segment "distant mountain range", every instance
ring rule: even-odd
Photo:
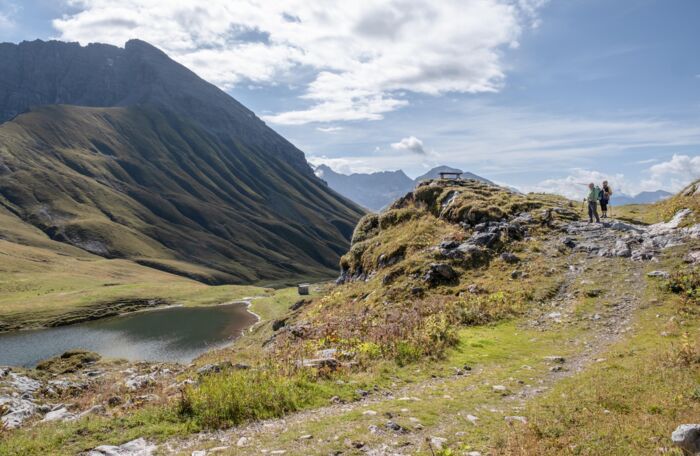
[[[350,235],[364,210],[331,189],[315,176],[301,151],[270,128],[250,110],[143,40],[131,40],[124,46],[37,41],[0,45],[0,207],[55,239],[108,258],[128,258],[150,266],[213,283],[273,282],[334,275],[340,255],[347,251]],[[209,273],[194,276],[187,265],[201,265]]]
[[[355,173],[348,175],[336,172],[326,165],[320,165],[315,168],[316,175],[327,183],[330,188],[360,205],[373,211],[378,211],[390,204],[398,198],[413,190],[416,184],[422,180],[438,178],[440,172],[461,172],[464,179],[473,179],[492,184],[494,183],[475,174],[446,166],[438,166],[413,180],[401,170],[395,171],[386,171],[371,173]]]
[[[651,204],[672,196],[673,194],[664,190],[658,190],[656,191],[645,191],[633,196],[623,194],[617,195],[613,195],[611,202],[614,205],[641,204]]]

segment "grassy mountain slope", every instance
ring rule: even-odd
[[[22,328],[62,325],[155,305],[174,304],[192,305],[199,304],[215,304],[249,296],[267,294],[266,290],[258,287],[233,285],[211,286],[189,279],[140,265],[130,260],[106,259],[65,243],[53,241],[39,229],[25,222],[0,205],[0,331]],[[192,264],[179,263],[178,267],[195,275],[205,276],[216,272]]]
[[[0,126],[0,204],[23,220],[39,228],[52,238],[108,258],[125,258],[213,283],[234,282],[283,281],[303,277],[327,277],[334,269],[338,256],[346,249],[348,237],[360,212],[340,196],[328,191],[321,181],[304,175],[284,160],[252,153],[243,144],[232,148],[195,124],[167,111],[147,107],[117,108],[90,108],[52,105],[34,110]],[[204,273],[195,273],[181,266],[181,261],[207,267]]]
[[[698,385],[700,381],[700,273],[696,259],[700,246],[697,230],[645,228],[638,218],[632,226],[614,220],[602,225],[580,222],[580,204],[547,195],[521,195],[473,181],[436,181],[421,185],[383,214],[366,216],[356,229],[352,249],[342,260],[344,272],[340,286],[317,287],[302,301],[291,289],[252,303],[252,309],[264,319],[233,346],[207,354],[177,376],[194,380],[182,390],[172,389],[173,377],[135,391],[125,390],[118,376],[125,366],[114,368],[117,381],[97,380],[79,400],[87,406],[105,403],[113,393],[135,398],[151,393],[163,399],[154,403],[125,407],[108,407],[107,416],[91,416],[68,422],[43,423],[7,433],[0,446],[8,454],[75,454],[103,444],[120,444],[142,436],[167,453],[187,455],[204,450],[229,455],[281,452],[291,455],[380,454],[452,455],[456,454],[551,455],[681,454],[669,437],[678,424],[693,422],[700,412]],[[683,239],[654,250],[655,261],[633,260],[634,252],[615,254],[621,242],[636,250],[674,239]],[[663,220],[659,204],[638,215],[651,223]],[[221,373],[197,374],[206,363],[220,363]],[[252,370],[233,367],[240,360],[252,365]]]

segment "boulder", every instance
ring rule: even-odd
[[[654,271],[648,272],[647,275],[648,277],[661,278],[666,279],[670,277],[670,274],[666,271],[656,270]]]
[[[692,251],[688,253],[684,259],[685,263],[696,264],[700,264],[700,250],[695,250],[697,251]]]
[[[519,257],[516,255],[510,252],[505,252],[500,255],[501,259],[507,263],[513,264],[521,261]]]
[[[444,263],[431,263],[428,270],[423,276],[423,280],[432,284],[436,284],[440,283],[449,282],[455,280],[458,276],[457,272],[449,265]]]
[[[158,446],[148,443],[143,437],[118,446],[110,446],[108,445],[100,446],[88,452],[85,456],[152,456],[156,450]]]
[[[671,438],[674,444],[683,450],[686,454],[693,455],[700,455],[700,424],[684,424],[677,427],[673,432]]]

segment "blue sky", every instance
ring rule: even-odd
[[[700,174],[700,19],[700,2],[693,0],[457,0],[359,0],[355,2],[284,0],[277,1],[225,0],[164,2],[152,0],[116,0],[26,1],[0,0],[0,41],[56,38],[84,43],[98,41],[121,45],[130,37],[147,40],[240,100],[305,152],[312,163],[326,163],[340,172],[404,169],[412,177],[437,164],[453,165],[526,190],[547,190],[576,197],[583,181],[609,179],[626,194],[661,188],[676,190]]]

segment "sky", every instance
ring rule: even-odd
[[[140,38],[158,47],[256,112],[263,120],[305,152],[311,164],[324,163],[343,173],[402,169],[412,178],[437,165],[450,165],[526,191],[548,191],[582,198],[586,182],[609,180],[617,191],[629,194],[660,189],[676,191],[700,176],[700,1],[694,0],[329,0],[171,0],[0,0],[0,41],[16,42],[38,39],[109,43],[121,46],[130,38]]]

